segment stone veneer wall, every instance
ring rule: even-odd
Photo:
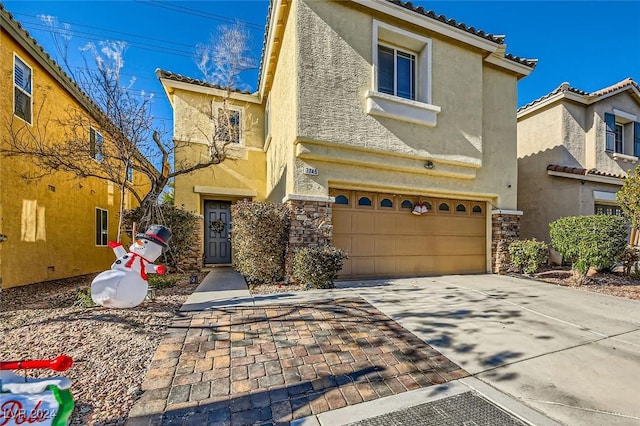
[[[520,215],[499,213],[492,216],[492,270],[494,273],[503,274],[507,272],[510,264],[510,260],[508,250],[509,244],[514,241],[519,239],[520,229]]]
[[[179,264],[182,269],[189,271],[195,270],[200,271],[203,265],[204,247],[203,243],[204,227],[204,216],[198,214],[195,222],[191,246],[187,255],[179,260]]]
[[[290,219],[289,242],[286,258],[286,276],[291,277],[291,256],[292,250],[301,247],[315,247],[332,243],[332,201],[323,201],[290,199],[285,202],[290,212]]]

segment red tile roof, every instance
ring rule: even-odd
[[[590,175],[615,178],[623,179],[626,177],[623,175],[618,175],[599,171],[596,169],[588,169],[576,167],[556,165],[551,164],[547,166],[547,171],[552,171],[571,174],[582,175],[586,176]]]

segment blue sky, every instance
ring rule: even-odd
[[[535,71],[519,83],[518,106],[523,105],[549,92],[565,81],[582,90],[595,91],[629,77],[640,82],[640,2],[574,1],[561,2],[547,1],[526,2],[522,1],[414,1],[413,3],[490,33],[506,35],[507,52],[526,58],[536,58],[540,61]],[[197,78],[203,78],[192,59],[196,43],[206,43],[218,26],[232,23],[237,19],[244,22],[252,37],[254,55],[259,61],[268,7],[267,0],[241,1],[181,1],[163,2],[142,0],[133,1],[4,1],[6,8],[52,56],[56,57],[51,35],[37,16],[50,15],[70,24],[74,36],[72,46],[73,52],[90,42],[105,40],[123,40],[128,42],[123,74],[136,77],[136,88],[155,93],[154,115],[170,120],[171,110],[154,73],[156,67]],[[247,73],[242,77],[249,89],[256,89],[257,71]],[[72,57],[75,66],[82,65],[77,54]]]

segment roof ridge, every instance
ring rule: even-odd
[[[163,69],[157,68],[155,72],[158,79],[165,78],[170,80],[182,82],[216,89],[221,90],[229,90],[230,92],[250,95],[253,93],[249,91],[224,87],[223,86],[207,82],[207,81],[197,79]]]
[[[631,77],[624,78],[625,79],[597,91],[589,92],[573,87],[567,82],[561,83],[557,88],[546,94],[518,108],[517,112],[522,111],[541,102],[550,97],[560,92],[564,93],[569,92],[584,96],[601,96],[610,93],[628,86],[634,86],[640,93],[640,85]]]

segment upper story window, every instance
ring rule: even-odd
[[[380,44],[378,46],[378,89],[380,92],[412,100],[416,100],[416,56],[417,55]]]
[[[92,127],[90,127],[89,134],[89,148],[90,156],[99,162],[103,162],[103,138],[102,134]]]
[[[14,55],[14,114],[18,117],[30,124],[32,123],[32,69],[16,55]]]
[[[605,150],[614,154],[614,158],[630,159],[626,156],[640,157],[640,124],[637,120],[637,116],[614,108],[612,113],[604,113],[606,126],[605,139]],[[616,157],[615,154],[623,154],[620,156]],[[631,158],[631,160],[637,160],[637,158]]]
[[[366,113],[433,127],[436,125],[436,117],[442,108],[431,104],[431,63],[432,39],[374,20],[373,24],[372,53],[372,90],[367,92]]]
[[[215,135],[217,141],[225,143],[231,143],[240,144],[242,141],[241,110],[233,107],[228,106],[226,107],[218,107],[216,111],[217,116],[216,121]]]

